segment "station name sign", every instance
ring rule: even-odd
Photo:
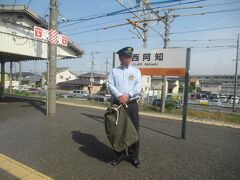
[[[168,49],[163,49],[137,50],[133,52],[132,64],[131,65],[137,68],[139,68],[143,76],[144,75],[175,76],[185,76],[187,57],[187,49],[185,48],[170,48]],[[117,54],[115,54],[115,67],[120,65],[120,63],[119,58]]]

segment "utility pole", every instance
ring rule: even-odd
[[[147,38],[148,31],[147,26],[148,28],[148,23],[144,23],[143,26],[144,27],[143,34],[143,47],[146,48],[147,48],[147,44],[148,36]]]
[[[58,0],[50,0],[50,8],[49,27],[49,35],[48,54],[48,84],[47,103],[47,116],[55,116],[56,112],[56,68],[57,64],[56,59],[57,45],[55,40],[55,36],[53,35],[57,30],[57,26],[58,6]]]
[[[108,58],[106,58],[106,63],[105,61],[106,67],[106,76],[108,72],[108,67],[109,61],[108,63]]]
[[[238,71],[238,64],[239,58],[238,60],[239,56],[238,57],[239,53],[239,33],[238,35],[237,44],[237,48],[236,61],[235,72],[234,87],[234,92],[233,107],[233,113],[235,111],[236,107],[236,99],[237,85]]]
[[[91,69],[91,73],[90,82],[90,86],[92,89],[93,81],[93,72],[94,60],[94,56],[92,56]]]
[[[147,48],[148,34],[148,24],[149,23],[145,22],[143,24],[143,48],[147,49],[145,48]],[[141,8],[144,8],[144,10],[148,8],[148,5],[150,0],[144,0],[144,2],[141,2],[140,5],[143,6],[145,6]],[[143,11],[144,16],[144,20],[147,20],[145,21],[149,20],[149,14],[150,16],[149,10],[147,10],[145,11],[147,12]]]
[[[93,74],[94,60],[95,59],[94,54],[99,54],[99,52],[91,52],[92,59],[91,66],[91,72],[90,83],[90,87],[91,91],[90,91],[92,95],[93,80],[94,79]]]
[[[164,41],[164,46],[163,48],[165,49],[169,47],[169,40],[170,24],[170,19],[169,12],[165,12],[164,21],[165,26]],[[162,90],[161,101],[162,99],[161,104],[161,112],[164,113],[165,111],[165,106],[166,96],[167,84],[166,86],[167,82],[167,77],[165,76],[163,76],[162,83]]]

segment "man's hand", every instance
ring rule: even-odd
[[[120,96],[119,95],[118,99],[120,103],[125,105],[129,99],[129,98],[128,94],[124,94]]]

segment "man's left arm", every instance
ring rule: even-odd
[[[142,80],[141,73],[139,69],[137,69],[136,77],[135,84],[133,92],[133,97],[132,95],[131,99],[134,99],[140,96],[141,90],[141,84]]]

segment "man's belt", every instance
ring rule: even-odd
[[[129,99],[128,104],[137,103],[138,101],[138,99],[132,99],[134,100],[130,100]]]

